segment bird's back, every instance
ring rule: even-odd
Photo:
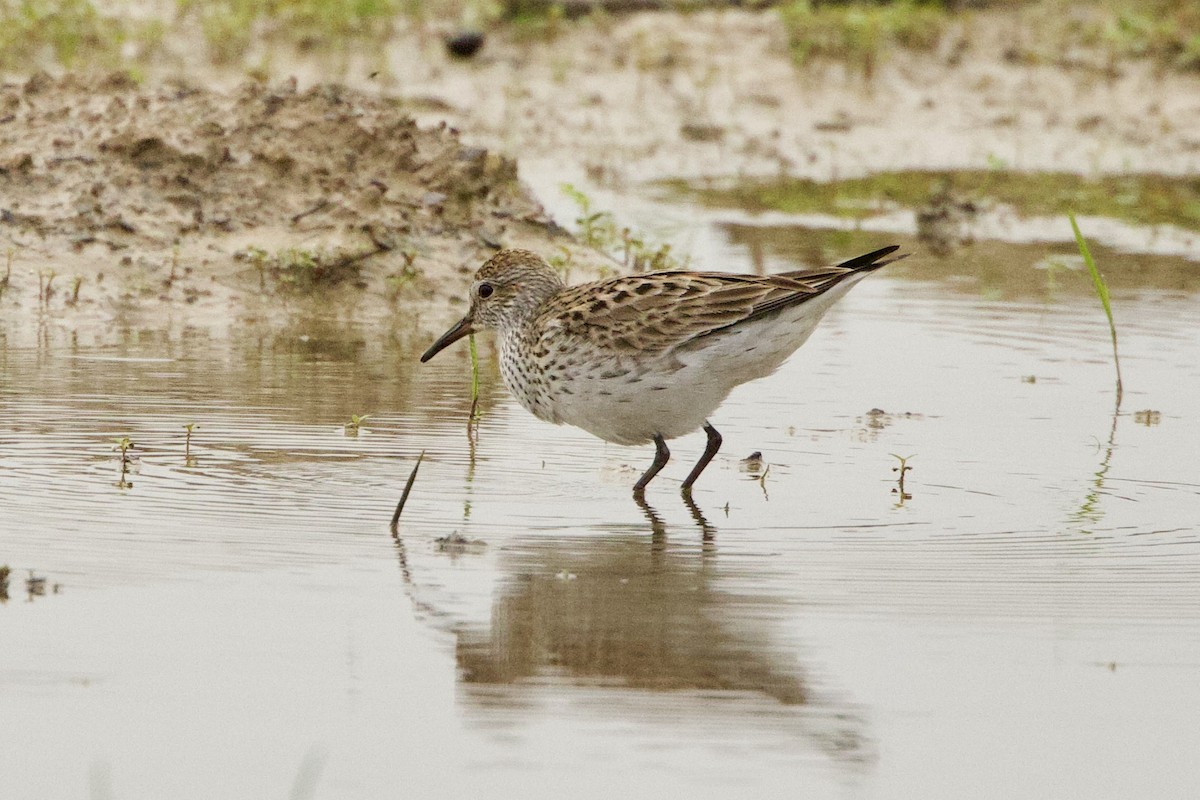
[[[566,288],[549,299],[525,326],[505,337],[501,345],[501,370],[506,384],[524,406],[541,419],[575,425],[609,441],[630,444],[647,442],[656,432],[670,438],[698,429],[735,386],[770,374],[807,339],[828,308],[866,274],[890,262],[884,258],[896,250],[891,246],[833,267],[764,277],[721,273],[666,272],[624,277]]]

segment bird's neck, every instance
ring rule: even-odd
[[[530,323],[540,314],[546,303],[550,301],[564,289],[563,284],[554,276],[556,280],[541,282],[527,288],[520,304],[511,310],[510,314],[506,315],[504,322],[498,333],[504,338],[515,337],[527,331]]]

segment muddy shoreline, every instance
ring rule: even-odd
[[[57,325],[86,326],[120,315],[150,318],[160,309],[209,320],[253,304],[259,317],[313,301],[371,317],[384,315],[404,298],[448,302],[475,263],[500,246],[540,246],[565,236],[518,181],[514,160],[465,143],[446,125],[420,127],[398,104],[330,83],[299,91],[294,80],[271,86],[249,82],[230,92],[215,92],[178,82],[144,90],[119,73],[91,80],[39,74],[17,86],[8,86],[0,100],[9,113],[4,125],[0,176],[6,283],[1,301],[9,314],[32,310]]]
[[[1138,172],[1190,175],[1200,171],[1200,78],[1132,60],[1102,70],[1077,59],[1072,65],[1032,63],[1011,57],[1030,37],[1029,22],[997,11],[963,16],[934,53],[892,52],[868,77],[843,64],[819,62],[797,68],[774,12],[733,10],[690,14],[650,13],[582,21],[534,44],[509,31],[494,32],[474,61],[453,60],[426,28],[413,24],[394,35],[381,52],[347,58],[330,84],[328,64],[312,57],[276,58],[265,81],[247,81],[230,69],[193,70],[188,81],[178,80],[179,65],[154,67],[140,86],[120,73],[94,77],[37,75],[5,83],[0,94],[0,233],[9,263],[0,265],[0,312],[6,325],[47,324],[76,331],[174,320],[214,327],[317,311],[381,320],[411,299],[420,310],[416,325],[433,331],[452,313],[472,268],[500,246],[569,253],[577,280],[611,260],[577,244],[538,202],[568,182],[617,197],[645,181],[679,177],[794,176],[827,180],[888,170],[970,168],[1071,171],[1086,175]]]

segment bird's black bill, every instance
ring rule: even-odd
[[[442,350],[456,341],[474,332],[470,318],[466,316],[436,340],[420,358],[421,363],[425,363]]]

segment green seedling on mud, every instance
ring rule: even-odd
[[[372,415],[368,414],[358,415],[353,413],[349,422],[344,423],[344,428],[346,432],[355,435],[357,434],[360,428]]]
[[[606,211],[593,211],[591,199],[588,195],[569,183],[562,183],[560,188],[578,207],[579,215],[576,219],[584,244],[589,247],[602,250],[615,240],[615,227],[612,214]]]
[[[594,210],[591,198],[587,194],[570,184],[562,184],[560,188],[577,206],[581,215],[576,219],[584,245],[616,259],[619,253],[622,266],[626,272],[640,272],[687,268],[688,260],[671,256],[671,246],[665,243],[658,245],[650,243],[646,237],[629,228],[617,229],[612,212]]]
[[[279,252],[275,257],[274,272],[276,279],[282,283],[290,284],[298,286],[310,286],[318,282],[319,267],[323,259],[323,253],[296,248],[290,248]]]
[[[1117,337],[1117,333],[1111,307],[1109,291],[1107,285],[1097,267],[1086,241],[1083,236],[1076,221],[1074,214],[1068,214],[1078,248],[1087,266],[1097,294],[1101,302],[1109,323],[1116,376],[1116,403],[1119,408],[1123,394],[1123,385],[1119,361]]]

